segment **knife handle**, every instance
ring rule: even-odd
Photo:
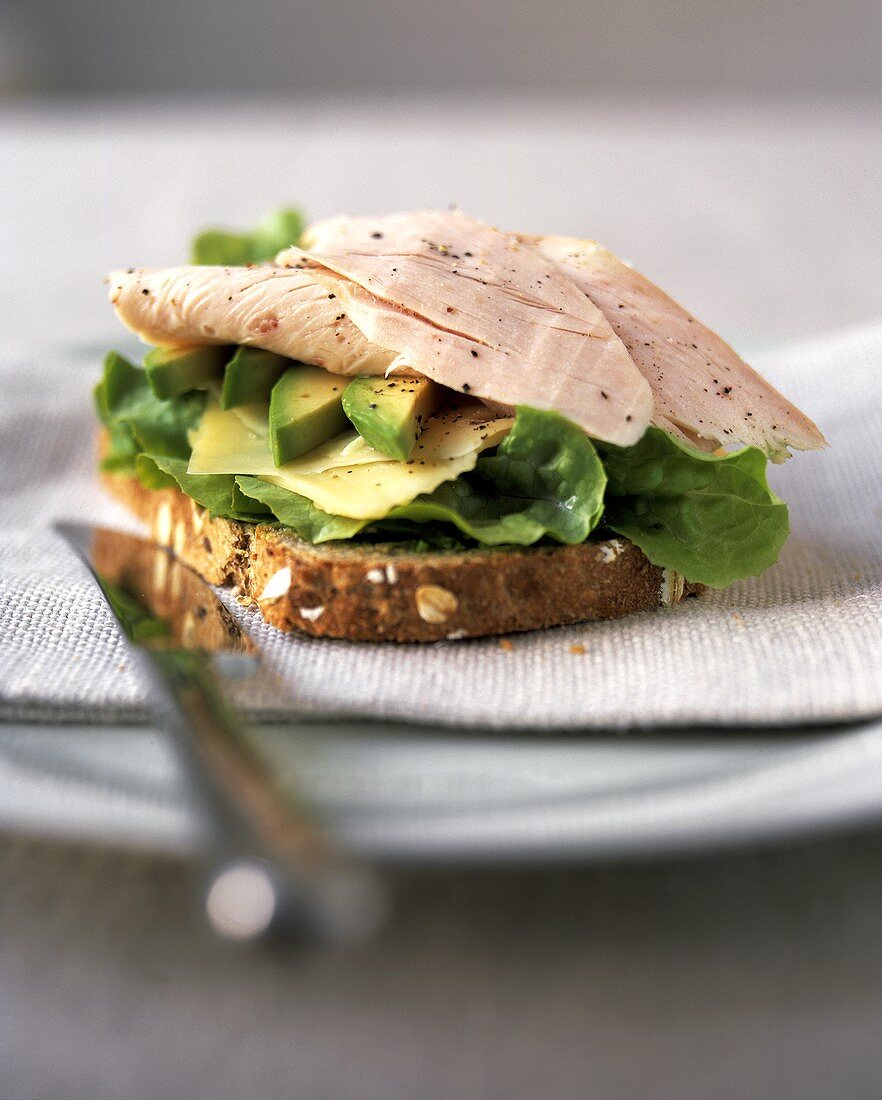
[[[362,939],[375,930],[385,914],[384,896],[378,878],[369,869],[349,864],[327,841],[309,811],[287,790],[283,793],[261,757],[251,745],[244,726],[220,688],[208,657],[194,650],[134,648],[133,654],[153,689],[149,697],[156,722],[171,739],[213,827],[218,855],[206,891],[206,913],[215,930],[229,939],[252,940],[289,928],[313,938],[342,942]]]

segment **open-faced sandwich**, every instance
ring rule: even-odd
[[[472,637],[618,616],[657,607],[761,572],[773,564],[788,533],[787,507],[766,484],[766,462],[825,445],[817,427],[740,359],[732,348],[632,268],[592,241],[502,232],[456,211],[428,211],[373,218],[339,218],[301,229],[294,214],[282,214],[252,235],[203,234],[189,266],[118,271],[109,276],[110,297],[123,324],[152,346],[138,367],[112,352],[97,390],[105,483],[150,525],[156,538],[212,582],[235,584],[279,628],[357,640],[418,641]]]

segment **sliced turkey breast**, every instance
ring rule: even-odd
[[[548,236],[524,238],[566,272],[607,317],[651,387],[656,403],[655,421],[664,428],[666,420],[698,438],[725,445],[733,441],[756,446],[775,460],[787,457],[787,448],[810,450],[825,447],[825,440],[814,423],[743,361],[727,343],[637,271],[594,242],[570,238]]]
[[[597,243],[573,238],[518,235],[518,239],[554,263],[601,310],[651,388],[654,399],[653,424],[705,450],[737,442],[758,447],[775,460],[787,457],[788,447],[800,450],[820,449],[825,443],[818,427],[751,368],[724,341],[643,276]],[[387,234],[402,232],[402,214],[388,219],[336,217],[309,227],[304,235],[304,247],[321,253],[343,250],[383,252],[388,249]]]
[[[654,409],[651,391],[606,318],[568,277],[532,247],[458,212],[427,211],[370,220],[356,238],[338,241],[332,250],[314,235],[307,239],[322,249],[288,249],[277,257],[277,263],[303,268],[340,301],[348,316],[372,343],[396,352],[400,363],[445,386],[506,406],[528,405],[561,413],[597,439],[628,446],[642,437]]]
[[[395,358],[394,354],[369,343],[361,331],[354,326],[333,294],[302,270],[261,265],[249,267],[184,266],[162,269],[130,269],[109,275],[110,299],[124,325],[148,343],[163,345],[212,344],[252,345],[345,375],[383,375]]]

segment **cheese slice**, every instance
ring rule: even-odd
[[[254,433],[265,437],[269,436],[269,419],[268,415],[269,407],[267,403],[255,403],[235,407],[228,411],[234,416],[238,418],[244,426]]]
[[[254,476],[279,473],[272,456],[269,442],[268,405],[243,406],[223,411],[216,402],[210,401],[197,428],[190,434],[191,454],[187,472],[194,474],[249,474]],[[308,472],[317,473],[339,466],[394,461],[368,445],[353,429],[337,436],[294,461],[291,465]]]
[[[480,452],[498,444],[510,429],[514,420],[498,417],[479,402],[467,402],[443,409],[428,421],[409,461],[395,460],[371,447],[354,431],[342,433],[297,459],[277,469],[270,450],[266,406],[247,406],[225,411],[214,401],[210,401],[196,430],[190,434],[192,452],[187,471],[192,474],[245,474],[255,476],[311,499],[320,509],[336,515],[359,519],[380,519],[396,506],[403,504],[474,468]]]
[[[309,454],[268,474],[259,475],[262,479],[309,498],[323,511],[349,518],[370,520],[384,518],[393,507],[408,503],[421,494],[431,492],[441,484],[473,469],[481,452],[499,443],[511,428],[513,419],[495,417],[484,406],[476,404],[446,410],[433,417],[420,437],[410,460],[352,461],[352,457],[363,458],[372,450],[366,445],[356,448],[350,443],[339,447],[338,456],[343,462],[318,471]],[[350,446],[348,462],[345,453]]]
[[[236,416],[252,431],[258,434],[268,435],[269,429],[268,402],[260,402],[236,406],[228,411]],[[216,404],[220,407],[221,403],[221,392],[222,388],[220,382],[211,382],[206,388]]]
[[[232,473],[256,475],[275,472],[276,468],[270,450],[268,428],[268,406],[262,406],[266,410],[262,422],[256,410],[259,406],[247,406],[233,410],[222,411],[216,402],[209,401],[198,426],[190,435],[192,451],[188,466],[188,474],[223,474]],[[251,410],[248,421],[241,415],[243,408]],[[255,430],[264,426],[266,430]]]
[[[321,473],[330,469],[375,463],[386,463],[395,461],[369,445],[356,431],[352,430],[333,437],[323,444],[271,473],[275,474],[291,469],[304,473]]]

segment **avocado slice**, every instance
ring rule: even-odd
[[[351,381],[343,392],[342,403],[346,415],[369,445],[390,457],[403,461],[409,458],[425,422],[440,403],[443,392],[442,388],[430,380],[404,377],[381,378],[362,377]]]
[[[188,347],[153,347],[145,355],[143,361],[149,383],[155,395],[161,399],[177,397],[186,392],[201,388],[218,379],[229,354],[229,347],[214,345],[201,345]]]
[[[331,437],[343,431],[348,426],[341,399],[345,384],[344,379],[319,367],[298,364],[288,369],[273,387],[270,397],[269,420],[271,449],[276,466],[281,466],[313,449]]]
[[[288,358],[259,348],[240,346],[226,365],[220,399],[221,408],[225,410],[241,406],[268,402],[273,387],[285,369],[293,364]]]

